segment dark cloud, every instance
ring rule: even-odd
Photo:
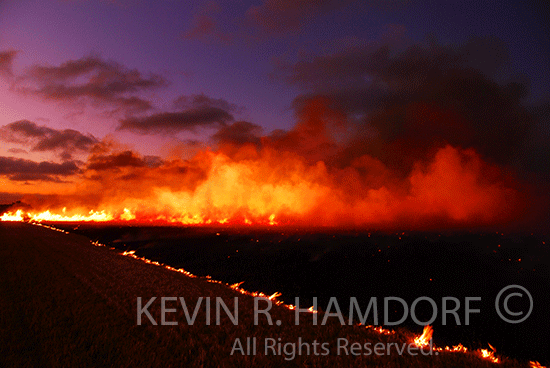
[[[85,135],[75,130],[70,129],[60,130],[53,129],[45,126],[38,126],[33,122],[26,120],[22,120],[0,127],[0,140],[8,142],[31,145],[31,151],[43,152],[48,151],[56,152],[62,157],[67,160],[71,159],[73,153],[77,152],[84,153],[89,151],[98,141],[93,135]]]
[[[340,9],[354,2],[354,0],[303,0],[299,2],[288,0],[264,0],[261,5],[251,7],[247,10],[246,15],[247,19],[255,26],[268,33],[283,33],[299,31],[302,25],[319,15]]]
[[[92,170],[101,171],[121,168],[124,167],[142,167],[147,166],[146,162],[138,155],[131,151],[126,151],[114,154],[106,155],[97,155],[90,158],[88,162],[87,169]]]
[[[55,130],[44,126],[38,126],[34,123],[27,120],[22,120],[4,126],[2,129],[2,136],[3,140],[19,143],[25,142],[25,140],[21,140],[19,139],[32,138],[38,138],[43,137],[49,134]]]
[[[363,154],[370,154],[381,159],[393,168],[409,169],[415,160],[425,157],[429,150],[446,143],[465,148],[474,148],[486,158],[501,164],[511,164],[523,146],[528,131],[534,120],[521,103],[527,92],[527,86],[520,83],[498,83],[491,78],[500,72],[507,61],[507,50],[505,44],[496,38],[473,38],[463,45],[442,46],[432,38],[428,40],[427,45],[414,45],[399,51],[386,44],[374,43],[352,47],[334,54],[306,59],[294,64],[279,65],[277,73],[288,82],[302,87],[305,92],[293,102],[298,112],[311,101],[321,96],[326,99],[331,108],[344,112],[349,120],[362,121],[354,127],[357,132],[355,139],[340,155],[346,164]]]
[[[258,145],[260,144],[260,138],[262,134],[262,127],[252,123],[244,121],[237,121],[230,125],[221,127],[212,137],[213,140],[221,144],[227,143],[241,145],[248,143],[252,143]]]
[[[528,137],[518,159],[518,164],[524,169],[528,171],[537,172],[543,175],[547,182],[550,182],[550,145],[547,143],[550,142],[550,101],[545,101],[528,107],[529,112],[534,116],[535,122],[528,133]]]
[[[7,51],[0,51],[0,76],[8,77],[12,77],[13,75],[13,60],[18,51],[13,50],[9,50]]]
[[[193,17],[190,29],[183,33],[183,39],[196,39],[204,41],[207,40],[220,41],[224,43],[230,43],[232,39],[231,35],[225,33],[220,30],[218,26],[218,22],[216,19],[216,15],[222,10],[217,2],[210,2],[198,11]]]
[[[174,101],[174,106],[181,110],[176,112],[163,112],[143,117],[132,117],[120,120],[117,130],[128,130],[143,134],[170,134],[182,131],[193,131],[200,127],[207,127],[224,126],[230,121],[235,120],[231,112],[238,112],[239,108],[235,105],[228,102],[222,99],[215,99],[202,95],[182,96]]]
[[[235,104],[229,102],[223,99],[217,99],[209,97],[203,94],[197,94],[199,95],[181,96],[174,100],[174,108],[181,110],[193,109],[210,108],[216,108],[228,111],[234,113],[240,113],[245,109]]]
[[[127,2],[123,0],[98,0],[105,3],[108,3],[122,6],[122,5]],[[59,0],[59,1],[67,3],[72,3],[85,2],[89,0],[87,0]]]
[[[8,152],[16,154],[28,154],[28,152],[26,150],[18,148],[12,148],[8,149]]]
[[[200,109],[195,109],[182,112],[170,112],[160,113],[141,118],[130,118],[121,120],[117,130],[128,130],[143,134],[154,134],[163,133],[168,134],[180,131],[192,131],[199,127],[207,126],[224,125],[228,121],[233,119],[232,115],[226,111],[218,108],[204,108]]]
[[[161,157],[159,156],[147,155],[143,157],[143,161],[145,165],[146,166],[150,168],[155,168],[160,167],[163,163],[163,161]]]
[[[243,14],[235,17],[232,21],[238,25],[229,31],[223,30],[219,18],[221,9],[218,3],[212,1],[197,11],[192,19],[190,28],[182,35],[184,39],[194,39],[208,42],[215,41],[229,44],[235,40],[256,41],[260,40],[265,36],[283,36],[289,34],[298,34],[304,26],[317,20],[321,17],[356,3],[359,11],[363,12],[375,8],[379,10],[388,10],[398,8],[414,0],[371,0],[364,2],[356,0],[302,0],[298,2],[289,0],[264,0],[258,5],[250,6]]]
[[[32,67],[22,76],[18,80],[17,89],[22,92],[35,94],[45,99],[70,102],[89,101],[98,107],[106,107],[131,111],[143,111],[151,108],[151,104],[135,94],[166,85],[166,81],[161,76],[153,74],[147,77],[136,70],[130,70],[115,62],[107,61],[95,56],[89,56],[76,60],[72,60],[64,63],[59,66],[46,66],[36,65]]]
[[[75,162],[71,161],[64,162],[60,164],[46,161],[40,162],[18,158],[0,156],[0,175],[7,176],[10,180],[17,181],[48,181],[61,182],[60,177],[65,177],[77,174],[79,169]]]

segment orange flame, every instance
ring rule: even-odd
[[[491,350],[485,349],[480,349],[479,351],[482,357],[491,361],[494,363],[498,363],[499,362],[499,358],[494,356],[494,354],[496,351],[496,349],[492,346],[489,343],[489,346]]]
[[[423,334],[419,336],[414,339],[414,344],[419,347],[423,347],[429,345],[430,341],[432,338],[433,333],[433,329],[430,325],[426,325],[423,330]]]
[[[124,168],[125,179],[119,179],[120,171],[93,173],[94,181],[85,177],[72,187],[73,194],[61,195],[51,200],[29,197],[24,200],[36,209],[2,215],[2,221],[20,221],[26,216],[33,222],[75,222],[86,221],[109,222],[171,223],[189,225],[223,224],[228,225],[261,225],[272,226],[289,224],[304,226],[360,226],[421,228],[451,225],[468,226],[506,223],[514,214],[517,192],[498,179],[498,168],[489,166],[473,151],[447,146],[438,150],[431,162],[418,162],[408,176],[400,179],[380,161],[368,155],[363,155],[344,168],[331,166],[321,160],[312,163],[298,154],[267,146],[259,150],[245,146],[232,156],[223,153],[207,151],[198,154],[186,165],[200,168],[202,174],[189,174],[191,167],[185,170],[173,163],[167,163],[158,168]],[[64,208],[68,203],[75,203],[72,208]]]
[[[425,326],[421,335],[417,336],[412,340],[414,344],[419,347],[424,347],[430,344],[433,334],[433,329],[430,325]],[[500,359],[495,356],[496,350],[490,343],[489,345],[491,350],[487,349],[481,349],[477,350],[477,352],[481,358],[486,359],[494,363],[499,363]],[[469,350],[461,344],[451,347],[447,346],[443,347],[438,347],[432,344],[433,351],[440,352],[465,353]],[[533,364],[540,364],[537,362],[531,362],[533,368],[538,366],[533,366]]]
[[[0,221],[15,221],[17,222],[24,221],[23,212],[22,210],[17,210],[15,213],[9,212],[2,214],[2,216],[0,216]]]

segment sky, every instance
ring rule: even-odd
[[[0,182],[3,202],[24,197],[35,206],[54,207],[65,201],[53,196],[70,195],[78,206],[114,208],[115,197],[134,209],[150,202],[156,214],[191,208],[202,218],[237,216],[229,207],[240,208],[238,216],[269,218],[272,213],[290,213],[290,218],[310,218],[315,208],[287,197],[310,195],[314,203],[328,194],[345,198],[335,205],[339,210],[318,221],[326,224],[346,213],[354,224],[372,223],[382,211],[386,222],[409,221],[413,207],[423,208],[420,223],[437,218],[470,223],[503,223],[508,220],[492,214],[501,204],[520,203],[524,211],[544,192],[550,169],[549,83],[550,47],[547,7],[536,2],[516,2],[385,0],[355,1],[318,0],[196,1],[156,0],[0,0]],[[459,199],[420,192],[432,181],[434,193],[453,192],[452,184],[471,181],[472,186],[461,191],[464,198],[479,198],[478,203],[457,209]],[[242,198],[247,189],[231,187],[233,202],[226,202],[212,186],[225,187],[232,180],[257,189],[265,201]],[[276,178],[244,175],[252,170],[282,173]],[[303,187],[293,179],[295,174],[307,179]],[[281,169],[282,162],[292,162],[293,170]],[[215,171],[218,160],[226,172]],[[448,174],[438,179],[437,170]]]

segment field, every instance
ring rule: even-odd
[[[312,326],[312,315],[303,312],[299,326],[294,325],[294,311],[274,305],[270,315],[282,324],[270,326],[263,318],[256,327],[253,322],[254,299],[205,278],[195,278],[121,255],[122,251],[135,251],[135,255],[186,269],[191,273],[230,283],[245,281],[241,286],[250,291],[282,292],[281,300],[291,304],[298,295],[303,306],[309,306],[314,296],[318,297],[320,310],[326,308],[329,297],[337,297],[342,306],[353,295],[362,306],[369,297],[399,296],[408,301],[424,294],[437,300],[441,295],[451,295],[460,299],[469,294],[483,298],[476,306],[483,312],[473,315],[469,326],[435,326],[434,342],[438,345],[462,343],[473,349],[495,347],[502,366],[527,367],[527,360],[548,360],[547,334],[549,320],[544,306],[548,301],[548,247],[543,246],[541,238],[533,236],[511,237],[498,234],[464,234],[460,235],[358,233],[282,230],[240,230],[201,228],[126,227],[87,225],[64,225],[69,234],[22,223],[0,223],[0,246],[0,366],[13,367],[64,366],[226,366],[374,366],[397,367],[468,366],[487,367],[495,365],[475,352],[422,355],[337,355],[338,338],[363,344],[383,342],[410,343],[423,329],[408,321],[393,334],[386,335],[358,326],[342,326],[336,318],[330,318],[325,326]],[[181,308],[171,301],[170,308],[177,308],[177,312],[169,314],[169,321],[179,321],[177,326],[161,326],[160,300],[162,296],[183,298],[192,309],[200,298],[221,298],[231,311],[238,296],[239,318],[236,326],[223,311],[220,324],[207,324],[205,309],[200,307],[195,324],[188,324]],[[499,322],[489,310],[498,289],[511,283],[525,286],[534,295],[533,315],[524,324],[508,325]],[[263,341],[279,338],[282,344],[300,341],[329,343],[329,355],[303,354],[264,354]],[[237,337],[245,344],[246,337],[256,337],[259,342],[257,355],[231,354]],[[136,320],[138,296],[145,301],[158,297],[149,310],[157,326],[143,315],[142,326]],[[87,238],[109,245],[104,247],[92,245]],[[418,319],[425,317],[420,310]]]

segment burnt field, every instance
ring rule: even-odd
[[[207,276],[230,284],[243,282],[242,289],[270,294],[280,292],[285,303],[295,304],[295,297],[300,297],[300,307],[311,307],[316,296],[319,310],[326,310],[331,297],[335,297],[342,312],[347,316],[351,296],[355,297],[364,312],[372,297],[377,297],[378,324],[384,324],[384,297],[399,297],[406,301],[408,311],[418,297],[429,297],[437,303],[438,310],[434,323],[434,343],[438,345],[454,345],[461,343],[472,349],[487,348],[490,343],[499,354],[525,361],[532,360],[548,363],[550,359],[548,336],[550,317],[548,313],[550,276],[550,247],[549,238],[530,234],[513,235],[493,232],[455,232],[451,233],[340,231],[321,229],[307,230],[290,228],[162,227],[108,226],[93,224],[65,224],[57,226],[73,233],[77,233],[121,251],[135,251],[135,255],[183,269],[199,276]],[[509,285],[525,286],[533,298],[532,314],[523,323],[513,324],[504,322],[495,311],[495,300],[500,290]],[[442,297],[458,298],[458,322],[452,315],[447,315],[446,326],[442,322]],[[529,297],[516,295],[508,299],[509,310],[516,313],[529,311]],[[420,301],[415,308],[415,317],[421,321],[429,321],[434,310],[428,301]],[[387,309],[390,323],[402,319],[405,307],[393,300]],[[404,327],[415,332],[422,332],[422,327],[415,323],[408,312],[408,317],[396,327]],[[466,298],[477,298],[468,305],[471,311],[466,324]],[[455,309],[457,305],[451,302],[446,309]],[[375,323],[371,312],[368,323]]]

